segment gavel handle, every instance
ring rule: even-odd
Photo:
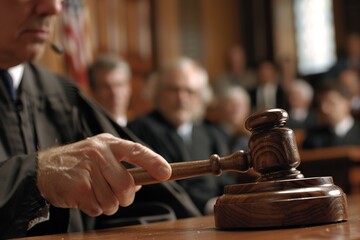
[[[217,176],[221,174],[223,170],[224,171],[230,171],[245,172],[249,169],[250,165],[248,158],[248,154],[241,150],[236,152],[229,156],[219,158],[219,156],[215,154],[211,156],[209,160],[202,160],[186,162],[171,163],[172,173],[171,177],[166,181],[183,179],[198,176],[206,175],[211,173]],[[150,184],[159,183],[159,181],[154,178],[150,175],[142,168],[133,168],[128,170],[133,177],[136,185],[146,185]]]

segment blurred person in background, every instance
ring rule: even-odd
[[[286,92],[290,89],[289,88],[293,81],[295,81],[297,78],[297,72],[296,63],[293,58],[292,58],[288,56],[283,56],[278,60],[279,70],[279,78],[280,84],[281,84],[284,91]]]
[[[328,71],[325,76],[325,81],[330,81],[338,78],[341,72],[347,69],[353,69],[360,77],[360,34],[358,33],[350,33],[347,37],[346,39],[344,53],[337,61]]]
[[[243,88],[239,86],[234,86],[228,85],[227,87],[223,87],[221,91],[217,93],[216,98],[216,113],[218,117],[218,123],[224,140],[222,141],[227,142],[231,153],[239,150],[248,150],[248,142],[250,134],[245,128],[245,122],[248,116],[250,115],[251,107],[250,97],[247,91]]]
[[[316,103],[321,119],[321,125],[308,129],[306,134],[306,138],[303,143],[302,147],[307,149],[314,148],[319,148],[346,145],[360,145],[360,125],[353,117],[351,113],[351,93],[346,87],[336,82],[326,84],[319,89],[318,96],[316,99]]]
[[[316,113],[312,105],[313,103],[314,91],[312,87],[309,83],[304,80],[300,79],[296,79],[296,80],[292,82],[289,86],[288,91],[288,107],[289,117],[288,124],[289,128],[296,129],[301,129],[305,130],[316,125],[317,123],[317,118]]]
[[[257,86],[249,91],[253,111],[261,111],[266,109],[277,108],[282,108],[286,109],[286,96],[284,91],[280,83],[280,78],[278,69],[273,62],[264,60],[259,63],[257,70],[257,82],[258,82]]]
[[[227,85],[229,84],[241,86],[246,89],[250,89],[256,86],[256,77],[255,72],[247,67],[247,61],[245,52],[242,46],[238,45],[234,45],[228,50],[226,58],[227,67],[227,71],[220,75],[216,81],[214,85],[215,91],[223,85]]]
[[[351,105],[352,113],[357,116],[359,116],[360,112],[360,79],[358,74],[352,69],[346,69],[340,73],[338,80],[341,84],[348,88],[351,94]]]
[[[128,120],[127,117],[127,113],[132,91],[131,84],[131,70],[127,62],[114,54],[105,54],[100,56],[89,66],[88,71],[89,87],[90,93],[94,100],[121,126],[126,126]]]
[[[130,122],[128,126],[136,135],[169,162],[185,162],[194,160],[207,159],[213,154],[217,154],[221,156],[228,154],[229,152],[225,143],[220,140],[218,129],[210,125],[202,123],[207,106],[210,101],[210,95],[211,89],[208,82],[208,75],[204,68],[195,61],[189,58],[180,58],[164,70],[159,73],[155,88],[154,99],[155,110],[144,116],[139,117]],[[224,185],[236,182],[233,178],[225,174],[219,177],[209,176],[193,177],[195,178],[175,181],[185,189],[201,213],[205,214],[212,211],[215,198],[222,193]]]
[[[251,106],[250,97],[247,91],[242,86],[236,86],[229,85],[222,87],[221,91],[218,91],[215,97],[215,104],[214,108],[217,116],[216,121],[214,126],[219,128],[222,140],[220,141],[227,143],[231,153],[241,150],[248,151],[249,149],[248,143],[250,136],[250,132],[245,127],[245,122],[251,112]],[[254,182],[260,176],[251,169],[245,173],[237,174],[236,172],[231,174],[237,179],[237,183]]]

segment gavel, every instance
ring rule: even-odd
[[[215,226],[222,229],[282,227],[303,226],[345,221],[348,217],[346,196],[342,189],[333,184],[332,177],[305,178],[297,168],[301,162],[293,131],[285,126],[289,117],[287,112],[282,109],[272,109],[253,114],[245,121],[245,126],[251,133],[248,152],[240,150],[229,156],[221,157],[214,153],[208,160],[174,163],[170,164],[172,168],[172,174],[169,180],[175,180],[210,174],[219,175],[224,171],[233,171],[244,173],[251,168],[260,175],[256,182],[250,183],[229,185],[225,187],[223,195],[218,198],[214,207]],[[152,178],[147,172],[140,168],[134,168],[129,170],[137,185],[142,185],[158,183],[156,179]]]

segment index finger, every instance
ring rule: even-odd
[[[164,181],[170,178],[171,174],[171,167],[167,161],[162,157],[148,148],[138,143],[133,142],[125,140],[120,141],[120,142],[110,145],[111,150],[117,159],[128,162],[141,167],[148,172],[151,176],[160,181]]]

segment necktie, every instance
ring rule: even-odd
[[[4,81],[7,88],[9,94],[13,102],[15,102],[17,96],[16,91],[13,85],[13,80],[11,76],[7,70],[0,69],[0,76],[3,80]]]

